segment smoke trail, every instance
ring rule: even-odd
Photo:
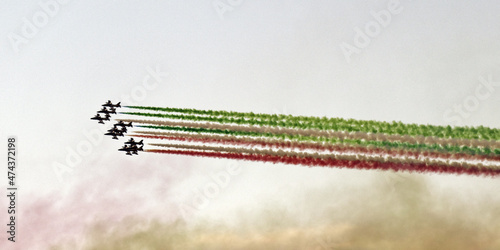
[[[179,150],[171,150],[149,149],[145,152],[169,154],[174,154],[196,156],[246,160],[253,161],[259,161],[275,163],[282,163],[307,166],[311,167],[316,166],[333,167],[357,169],[376,169],[400,171],[404,171],[424,173],[425,172],[447,173],[477,175],[496,176],[500,174],[500,169],[480,169],[475,167],[467,168],[463,168],[455,166],[427,165],[425,164],[412,164],[408,163],[400,164],[392,162],[383,162],[355,160],[330,159],[308,158],[304,158],[289,156],[260,155],[250,154],[229,153]]]
[[[176,122],[161,120],[148,120],[126,119],[121,119],[121,121],[126,122],[160,125],[174,126],[197,127],[226,130],[241,131],[247,131],[263,133],[271,133],[278,134],[283,133],[295,135],[310,136],[322,136],[328,138],[337,138],[343,140],[351,139],[352,140],[380,141],[399,142],[403,142],[415,144],[435,144],[443,146],[449,145],[456,146],[479,147],[500,148],[500,141],[495,141],[460,139],[449,139],[419,136],[413,137],[406,135],[390,135],[375,133],[356,132],[334,131],[330,131],[314,129],[301,129],[261,126],[243,126],[223,124],[213,123]],[[188,119],[180,119],[183,120],[190,120]]]
[[[200,145],[202,146],[194,145],[168,144],[159,144],[153,143],[152,146],[168,147],[175,148],[200,150],[204,151],[211,150],[209,151],[223,152],[256,154],[260,154],[278,156],[292,156],[304,158],[335,159],[339,159],[353,161],[355,160],[384,162],[391,162],[403,164],[405,163],[416,164],[420,164],[424,163],[429,165],[455,166],[468,168],[475,167],[482,169],[491,168],[500,170],[500,165],[486,165],[482,163],[475,163],[471,164],[460,159],[460,161],[450,161],[450,159],[441,159],[437,158],[421,157],[421,159],[404,156],[398,156],[398,157],[378,155],[368,154],[363,154],[360,152],[353,152],[355,155],[340,154],[334,151],[329,154],[320,154],[316,152],[312,153],[307,152],[285,151],[278,149],[277,151],[265,149],[252,149],[228,147],[210,146]]]
[[[136,127],[166,130],[201,133],[210,133],[237,136],[244,136],[265,137],[278,138],[284,140],[309,141],[330,143],[335,144],[350,144],[368,146],[383,147],[400,148],[449,152],[475,154],[494,156],[500,154],[500,149],[492,150],[488,148],[472,148],[465,146],[443,146],[434,144],[430,145],[424,144],[414,144],[393,142],[381,141],[348,140],[343,140],[336,138],[331,138],[295,135],[285,134],[261,133],[250,131],[237,131],[216,129],[212,129],[197,127],[183,127],[161,126],[140,125]]]
[[[426,125],[408,124],[404,124],[400,122],[393,122],[391,123],[385,122],[354,120],[352,119],[347,120],[340,118],[313,117],[282,115],[259,114],[235,112],[188,109],[166,108],[131,106],[126,106],[130,108],[159,111],[174,112],[192,114],[201,114],[215,117],[222,116],[221,119],[225,119],[230,123],[245,122],[245,119],[259,119],[259,121],[273,123],[277,126],[301,128],[308,128],[329,129],[337,131],[362,132],[396,134],[405,134],[413,136],[419,135],[446,138],[480,139],[491,140],[500,140],[500,129],[489,128],[481,126],[477,127],[458,127]],[[122,112],[126,114],[146,115],[147,113]],[[166,114],[150,114],[148,115],[159,117]]]
[[[312,150],[348,153],[375,154],[382,154],[394,157],[410,157],[419,158],[417,157],[443,158],[453,160],[480,161],[500,161],[500,157],[487,157],[480,155],[456,154],[422,151],[397,150],[391,149],[374,148],[339,145],[328,145],[315,143],[287,141],[271,140],[264,138],[262,139],[240,138],[229,136],[206,135],[173,133],[167,133],[143,131],[137,131],[140,133],[152,134],[150,135],[135,134],[130,136],[136,137],[156,139],[171,140],[192,142],[211,143],[216,143],[226,145],[242,145],[252,147],[258,146],[276,148],[285,148],[305,150],[311,149]]]

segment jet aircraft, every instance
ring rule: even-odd
[[[106,107],[104,107],[99,111],[97,112],[99,113],[112,114],[116,114],[116,109],[114,108],[110,108],[110,110],[107,110]]]
[[[125,144],[129,144],[133,146],[134,145],[139,145],[143,146],[143,140],[142,140],[138,142],[137,142],[132,138],[130,138],[130,140],[126,142],[125,143]]]
[[[109,132],[104,134],[107,135],[112,136],[112,139],[118,139],[117,136],[124,136],[123,132],[122,131],[115,128],[113,128],[108,130],[108,131]]]
[[[139,149],[136,145],[129,146],[125,145],[120,149],[117,150],[120,151],[125,151],[126,153],[126,155],[130,155],[134,154],[138,155],[138,151],[143,151],[143,147],[142,145]]]
[[[119,102],[116,104],[111,104],[113,103],[109,100],[104,104],[101,106],[108,107],[112,107],[110,108],[115,107],[115,108],[117,107],[121,107],[121,102]]]
[[[108,114],[107,113],[105,117],[101,117],[100,114],[97,114],[97,115],[89,119],[93,120],[97,120],[100,122],[98,123],[104,124],[103,120],[104,121],[109,121],[110,115]]]
[[[134,126],[132,124],[132,122],[130,122],[127,124],[120,120],[118,123],[114,124],[114,127],[120,126],[125,127],[130,127]]]

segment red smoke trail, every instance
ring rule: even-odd
[[[480,155],[471,155],[458,153],[456,154],[435,152],[423,151],[417,151],[399,150],[379,148],[374,148],[358,147],[343,145],[335,145],[294,142],[289,141],[275,142],[269,142],[261,140],[251,140],[240,138],[230,137],[222,138],[194,138],[187,134],[184,136],[165,136],[143,135],[132,135],[135,137],[182,141],[208,143],[217,143],[225,145],[241,145],[253,147],[256,146],[272,147],[277,148],[290,148],[302,150],[311,149],[315,150],[345,153],[350,152],[358,154],[366,154],[381,155],[386,154],[393,157],[421,157],[443,158],[453,160],[467,160],[472,161],[476,160],[483,161],[487,160],[494,161],[500,161],[500,156],[495,157]]]
[[[447,160],[424,158],[426,159],[413,159],[405,157],[400,158],[394,157],[385,157],[381,155],[374,155],[358,154],[354,155],[344,154],[330,154],[322,155],[317,152],[300,152],[294,151],[288,152],[281,149],[276,150],[266,149],[225,147],[205,145],[172,144],[150,144],[148,145],[166,147],[186,150],[209,151],[224,152],[267,155],[290,156],[305,158],[310,157],[314,158],[331,159],[338,159],[352,161],[356,160],[363,161],[392,162],[400,164],[408,163],[410,164],[414,164],[439,165],[453,166],[465,168],[469,168],[473,167],[480,168],[494,168],[498,169],[499,166],[487,166],[482,163],[475,163],[473,164],[462,161],[450,162]]]
[[[246,160],[253,161],[259,161],[277,163],[282,163],[298,165],[313,166],[338,167],[342,168],[344,167],[354,169],[376,169],[387,170],[416,172],[423,173],[427,172],[444,173],[495,176],[500,175],[500,169],[481,169],[476,167],[466,168],[442,165],[432,165],[412,163],[402,163],[384,162],[368,161],[350,160],[328,159],[323,159],[306,157],[284,156],[276,156],[257,154],[229,153],[182,150],[167,150],[151,149],[144,151],[149,152],[167,154],[174,154],[196,156],[221,158]]]

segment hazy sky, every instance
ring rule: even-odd
[[[303,219],[298,227],[313,227],[321,218],[303,197],[314,198],[319,210],[333,207],[340,201],[343,208],[368,213],[356,203],[343,203],[350,192],[356,196],[402,177],[378,171],[311,168],[289,165],[145,154],[130,159],[115,151],[121,144],[106,138],[91,145],[91,153],[85,155],[59,180],[53,168],[59,164],[69,166],[67,158],[101,126],[89,119],[105,100],[127,104],[336,117],[388,121],[398,120],[408,123],[499,127],[500,87],[500,5],[495,1],[263,1],[238,0],[180,1],[66,1],[41,0],[37,1],[4,1],[0,10],[0,83],[2,87],[0,132],[4,141],[10,134],[18,137],[19,220],[25,229],[19,231],[19,237],[29,237],[41,230],[39,241],[26,239],[16,246],[44,246],[70,240],[85,241],[84,231],[103,220],[109,226],[121,227],[123,218],[132,215],[153,220],[168,221],[180,218],[179,206],[194,201],[196,191],[213,182],[210,176],[225,171],[227,167],[236,167],[240,170],[209,204],[184,218],[196,222],[222,221],[237,228],[242,226],[238,220],[251,211],[286,211]],[[434,174],[403,175],[426,184],[430,194],[455,201],[450,203],[432,202],[434,207],[450,206],[453,211],[469,203],[485,204],[482,212],[499,216],[500,200],[498,179]],[[59,221],[67,223],[59,236],[53,233]],[[6,170],[0,172],[0,187],[5,187],[7,183]],[[401,201],[398,197],[378,192],[380,196],[389,195],[388,201]],[[478,217],[470,216],[473,223],[483,225]],[[7,219],[7,212],[0,214],[2,225]],[[485,80],[498,86],[485,87]],[[1,150],[6,153],[6,143],[1,143]],[[360,218],[353,213],[345,217]],[[60,218],[51,223],[50,216]],[[2,198],[2,207],[8,206]]]

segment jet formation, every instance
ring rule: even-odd
[[[97,114],[93,117],[89,119],[94,120],[98,120],[98,123],[103,124],[104,124],[104,121],[110,121],[111,114],[116,114],[116,108],[120,108],[121,106],[119,101],[117,104],[113,104],[109,99],[105,104],[101,105],[104,107],[99,111],[97,111]],[[100,115],[104,113],[104,117]]]
[[[132,138],[130,138],[130,140],[124,143],[126,144],[120,149],[117,150],[121,151],[125,151],[127,156],[128,155],[138,154],[138,151],[143,151],[143,140],[137,142]],[[138,147],[138,145],[141,145],[141,147]]]
[[[116,109],[122,107],[120,102],[114,104],[109,100],[102,105],[102,109],[98,111],[96,115],[89,119],[93,120],[97,120],[101,124],[105,124],[104,121],[110,121],[111,114],[117,114]],[[126,123],[122,121],[118,121],[120,122],[115,123],[111,129],[109,129],[105,135],[112,137],[112,139],[118,140],[118,137],[124,137],[124,134],[127,133],[127,127],[133,127],[132,122]],[[133,155],[133,154],[137,155],[139,151],[143,151],[143,140],[136,142],[132,137],[129,141],[125,142],[125,145],[117,151],[125,151],[127,155]]]
[[[127,123],[129,124],[122,122],[124,121],[119,121],[119,122],[114,124],[112,129],[110,129],[109,128],[108,133],[104,134],[107,135],[112,136],[112,139],[114,139],[118,140],[117,136],[121,136],[123,137],[126,132],[127,134],[127,127],[133,127],[132,122]]]

